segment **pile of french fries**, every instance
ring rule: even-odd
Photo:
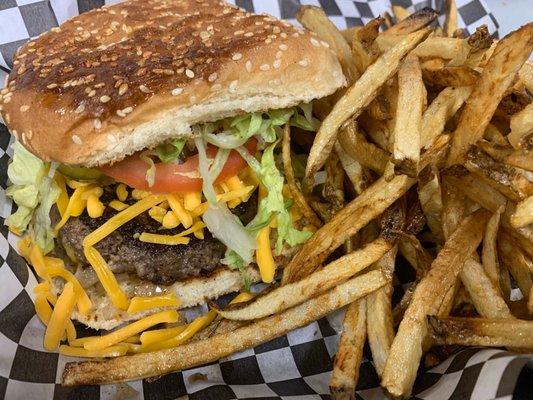
[[[111,359],[67,364],[63,377],[64,385],[99,384],[156,376],[204,364],[267,341],[320,318],[337,309],[348,306],[330,385],[334,399],[354,399],[364,343],[368,340],[374,364],[385,393],[396,399],[410,396],[419,366],[433,346],[449,345],[506,347],[515,351],[533,351],[533,169],[533,64],[527,61],[533,48],[533,22],[496,42],[484,26],[468,37],[457,25],[457,8],[454,0],[447,2],[446,21],[443,28],[428,28],[438,15],[428,8],[411,14],[401,7],[393,7],[394,18],[388,14],[363,26],[340,32],[318,7],[302,7],[297,17],[300,22],[330,44],[338,56],[350,86],[314,104],[314,113],[323,121],[311,147],[303,181],[296,180],[291,159],[291,131],[286,126],[282,146],[283,163],[290,192],[302,215],[318,229],[282,272],[281,285],[248,301],[221,308],[213,304],[222,318],[187,344],[164,350]],[[399,303],[392,305],[393,280],[398,268],[408,268],[397,260],[401,254],[417,275]],[[318,171],[326,173],[320,198],[312,191]]]

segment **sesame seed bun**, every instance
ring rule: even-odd
[[[14,67],[6,87],[0,96],[0,112],[11,131],[23,145],[43,160],[90,166],[111,163],[137,151],[154,146],[170,138],[191,136],[191,125],[249,112],[288,107],[329,95],[346,83],[339,63],[327,44],[309,32],[267,15],[254,15],[221,1],[209,0],[184,0],[180,1],[138,0],[94,10],[76,17],[21,47],[15,56]]]

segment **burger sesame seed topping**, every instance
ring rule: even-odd
[[[280,59],[282,57],[283,53],[281,51],[277,51],[279,52],[276,52],[275,58],[278,59]]]
[[[273,65],[274,69],[279,69],[281,65],[281,60],[278,59],[274,61]]]
[[[254,36],[254,33],[252,32],[247,32],[243,35],[246,37],[250,37]]]
[[[234,55],[233,53],[232,60],[236,61],[242,59],[242,54],[240,53],[235,53]]]
[[[324,41],[320,41],[320,42],[322,45],[323,46],[327,48],[331,47],[330,46],[328,43]]]
[[[102,124],[101,120],[97,118],[93,120],[93,124],[94,128],[98,130],[101,129],[102,125]]]
[[[100,97],[100,102],[105,103],[109,102],[112,99],[109,96],[105,95],[104,95]]]
[[[173,96],[177,96],[183,92],[183,88],[178,88],[180,87],[173,89],[171,92],[171,93]]]
[[[75,113],[78,114],[79,114],[85,111],[85,106],[83,103],[81,104],[75,109]]]
[[[81,145],[83,142],[81,138],[77,135],[72,135],[71,138],[74,143],[78,145]]]
[[[139,88],[141,92],[145,93],[149,93],[151,92],[149,88],[148,87],[144,85],[140,85]]]
[[[242,30],[237,30],[239,31],[235,31],[234,34],[236,36],[243,35],[245,32]]]
[[[186,76],[192,79],[192,77],[193,79],[195,75],[193,71],[189,69],[186,69],[185,72]]]
[[[30,107],[27,105],[23,105],[20,107],[20,111],[23,112],[25,112],[29,110]]]
[[[270,68],[269,64],[263,64],[258,68],[262,71],[268,71]]]
[[[46,88],[51,89],[56,88],[58,85],[55,83],[53,83],[46,86],[48,87]]]
[[[309,64],[308,60],[304,59],[303,59],[299,61],[298,64],[303,67],[307,67]]]
[[[248,60],[247,62],[246,60],[245,67],[247,71],[247,72],[251,72],[252,70],[252,64],[250,60]]]
[[[92,97],[95,96],[96,92],[95,90],[90,90],[88,94],[88,97]]]
[[[279,49],[282,51],[286,51],[288,48],[289,47],[285,44],[281,44],[280,46],[279,44]]]
[[[209,75],[208,80],[209,82],[213,82],[218,78],[218,74],[217,73],[213,73]]]
[[[320,44],[318,40],[313,37],[309,39],[311,40],[310,41],[313,46],[318,47],[320,46]]]
[[[3,100],[4,104],[8,104],[11,100],[11,97],[5,96],[4,96]]]
[[[232,93],[236,92],[237,87],[238,83],[238,82],[239,81],[235,80],[231,82],[229,86],[229,91]]]
[[[122,95],[126,93],[128,89],[128,85],[125,83],[124,83],[119,86],[118,94],[121,95]]]
[[[124,114],[128,114],[132,112],[133,111],[133,107],[129,106],[127,107],[122,110]]]

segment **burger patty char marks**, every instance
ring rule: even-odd
[[[212,236],[208,230],[204,228],[204,239],[198,239],[193,235],[189,235],[190,241],[188,245],[179,245],[175,246],[146,243],[134,238],[134,235],[144,232],[173,235],[182,231],[183,227],[161,230],[161,225],[145,212],[122,226],[96,244],[95,247],[106,261],[113,272],[118,273],[125,272],[134,273],[142,279],[161,285],[168,285],[178,281],[193,277],[208,275],[220,266],[226,250],[226,246]],[[88,264],[83,252],[82,242],[85,237],[104,223],[117,212],[107,207],[103,215],[98,218],[90,218],[85,211],[80,217],[71,217],[59,232],[57,244],[77,263]],[[248,223],[256,214],[257,204],[257,197],[255,193],[248,201],[234,208],[232,212],[239,217],[244,224]],[[53,219],[58,217],[53,215]]]

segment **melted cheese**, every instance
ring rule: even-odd
[[[66,187],[66,182],[64,176],[59,173],[54,174],[54,179],[60,190],[60,194],[56,202],[57,207],[61,217],[64,215],[68,205],[69,199],[68,193]]]
[[[57,348],[64,333],[66,331],[68,322],[70,322],[70,316],[74,308],[76,301],[73,283],[67,282],[64,287],[62,292],[57,301],[49,320],[44,339],[44,348],[47,350],[52,351]]]
[[[127,310],[128,313],[135,313],[156,308],[165,307],[174,307],[179,306],[180,302],[173,294],[166,294],[168,295],[146,297],[140,296],[133,297]]]
[[[90,187],[86,186],[80,186],[74,190],[74,192],[70,198],[67,206],[63,215],[61,219],[55,228],[56,233],[61,229],[71,216],[79,216],[83,211],[87,202],[81,199],[82,194]]]
[[[18,251],[22,257],[23,256],[28,262],[30,259],[30,255],[32,248],[32,240],[30,235],[26,235],[18,241],[17,246]]]
[[[90,351],[80,347],[75,347],[64,345],[59,346],[59,353],[67,356],[76,357],[97,358],[116,357],[125,355],[129,348],[128,344],[117,344],[119,345],[112,346],[102,350],[94,350]]]
[[[177,322],[179,318],[178,314],[174,309],[157,313],[141,319],[101,337],[88,341],[84,345],[85,350],[101,350],[118,343],[151,327],[161,323],[173,323]]]
[[[120,227],[127,222],[144,212],[148,210],[153,206],[156,205],[164,200],[164,196],[160,195],[151,195],[130,206],[112,217],[97,229],[85,237],[83,241],[83,247],[93,246],[101,240]]]
[[[41,250],[37,245],[33,245],[30,254],[30,262],[34,268],[38,276],[43,279],[48,281],[49,278],[46,272],[46,267],[43,254]]]
[[[75,347],[83,347],[85,343],[86,343],[92,340],[96,340],[100,338],[102,336],[86,336],[88,337],[84,337],[69,341],[69,345]],[[140,343],[140,335],[134,335],[122,341],[121,343]]]
[[[119,285],[115,277],[98,251],[93,247],[84,247],[84,254],[96,273],[100,282],[114,305],[119,309],[126,310],[129,305],[129,300],[128,298]]]
[[[176,326],[176,327],[160,329],[156,330],[150,330],[142,333],[140,337],[141,342],[144,347],[146,347],[152,344],[164,341],[178,335],[186,329],[187,325]]]
[[[42,321],[44,325],[48,325],[52,314],[52,309],[44,293],[38,293],[35,299],[35,308],[38,318]]]

